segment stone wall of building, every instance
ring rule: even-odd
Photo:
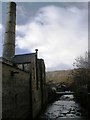
[[[37,64],[35,60],[35,58],[32,63],[32,67],[33,66],[31,70],[32,72],[31,71],[32,76],[31,74],[32,78],[32,90],[31,88],[32,92],[32,114],[33,112],[32,116],[33,114],[32,118],[35,118],[40,112],[43,107],[44,103],[43,102],[46,98],[46,96],[44,96],[45,92],[43,86],[47,87],[44,85],[45,77],[45,68],[44,61],[42,60],[37,59]],[[42,63],[43,61],[43,65]]]
[[[46,80],[46,75],[45,70],[46,70],[45,66],[44,61],[43,59],[38,59],[38,80],[39,78],[38,82],[40,83],[38,83],[40,86],[41,92],[42,90],[41,97],[42,103],[41,103],[43,107],[46,105],[47,101],[47,93]]]
[[[2,116],[2,64],[0,64],[0,120],[1,120]],[[0,61],[0,63],[1,63],[1,62]]]
[[[30,71],[25,71],[21,69],[17,68],[15,68],[17,67],[12,65],[14,64],[7,62],[3,62],[2,65],[2,111],[3,119],[11,119],[13,118],[17,120],[18,118],[21,119],[28,118],[32,119],[36,118],[45,104],[47,99],[46,94],[45,74],[45,68],[44,61],[42,60],[38,60],[38,65],[36,70],[36,61],[35,59],[31,62],[30,67]],[[37,69],[39,71],[36,73]],[[37,74],[39,75],[36,75]]]
[[[30,114],[30,84],[29,86],[30,82],[30,77],[29,73],[22,71],[13,67],[13,66],[3,63],[2,66],[2,113],[3,111],[2,115],[3,119],[6,118],[10,119],[13,118],[15,119],[20,118],[27,118],[31,116],[29,116]]]
[[[39,90],[33,90],[32,93],[33,93],[32,96],[32,106],[33,104],[32,109],[33,115],[32,113],[32,118],[36,118],[36,115],[37,117],[40,112],[42,107],[41,104],[41,91]]]

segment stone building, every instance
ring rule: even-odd
[[[34,119],[40,112],[43,107],[44,106],[45,106],[47,99],[46,83],[45,74],[45,67],[44,60],[42,59],[38,59],[37,50],[38,52],[37,48],[35,53],[15,55],[15,33],[16,15],[16,3],[12,2],[10,2],[8,6],[8,12],[6,25],[4,41],[3,54],[2,58],[0,58],[0,65],[2,65],[2,119],[16,119],[14,120],[21,119],[28,119],[26,118]]]

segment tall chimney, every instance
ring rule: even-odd
[[[16,3],[14,2],[9,2],[8,5],[8,11],[6,21],[6,25],[4,39],[3,54],[3,58],[9,59],[10,60],[15,54],[15,32],[16,18]]]

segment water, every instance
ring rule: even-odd
[[[79,105],[79,103],[75,102],[74,96],[72,95],[64,95],[61,97],[56,101],[51,104],[46,108],[45,112],[41,114],[40,119],[41,120],[88,120],[86,117],[86,113],[84,109],[80,107],[82,106]]]

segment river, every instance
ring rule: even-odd
[[[74,97],[74,95],[64,95],[62,96],[57,100],[51,104],[49,104],[45,111],[41,114],[40,119],[41,120],[88,120],[86,116],[87,116],[87,114],[83,108],[81,107],[79,103],[77,103]]]

